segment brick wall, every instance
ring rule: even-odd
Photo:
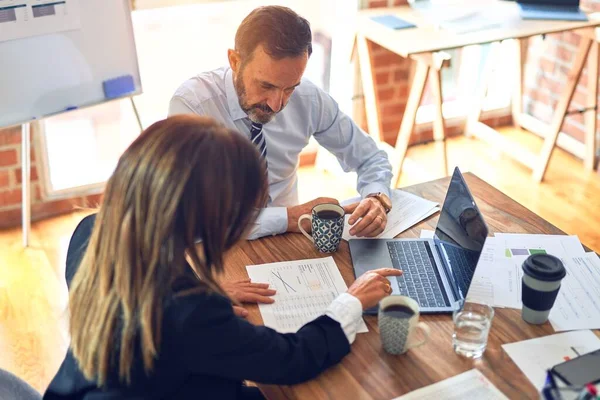
[[[532,74],[526,79],[523,103],[526,112],[545,122],[551,121],[553,111],[558,103],[568,73],[574,60],[580,38],[574,33],[567,32],[547,35],[544,40],[529,40],[528,68],[535,68]],[[584,114],[573,114],[568,116],[561,131],[583,143],[584,138]],[[578,85],[569,109],[575,109],[584,108],[587,94],[587,68],[584,68],[583,73]],[[581,6],[600,12],[600,0],[581,0]]]
[[[570,33],[547,35],[545,43],[537,43],[540,41],[531,40],[527,68],[534,68],[537,72],[535,78],[526,81],[524,96],[524,109],[541,120],[549,122],[552,111],[555,107],[561,92],[566,74],[573,60],[579,39],[577,35]],[[380,117],[382,121],[384,139],[390,144],[394,144],[405,107],[409,89],[410,60],[404,59],[377,45],[371,44],[376,85],[380,101]],[[562,131],[582,142],[584,135],[583,114],[570,115],[563,127]],[[581,108],[585,100],[587,75],[585,71],[578,86],[571,108]],[[425,142],[432,139],[432,131],[425,129],[417,129],[411,138],[411,143]],[[484,121],[492,126],[508,125],[513,121],[510,117],[504,116],[488,119],[484,117]],[[388,7],[388,0],[368,0],[367,8]],[[582,0],[582,5],[600,12],[600,0]],[[462,130],[461,125],[447,128],[448,135],[460,134]],[[402,5],[408,3],[404,0],[392,0],[392,5]],[[536,46],[549,46],[541,53]],[[364,115],[354,115],[359,121],[364,119]],[[539,53],[542,57],[535,57]]]
[[[15,127],[6,129],[0,129],[0,229],[19,226],[21,219],[21,203],[22,199],[21,192],[21,127]],[[68,212],[77,207],[93,207],[99,203],[101,196],[95,195],[69,198],[58,200],[42,200],[42,185],[38,172],[38,156],[39,152],[36,146],[36,141],[32,139],[36,132],[32,128],[31,155],[31,215],[33,221],[50,216]]]

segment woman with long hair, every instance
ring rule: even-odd
[[[103,202],[97,215],[86,217],[78,226],[71,240],[67,259],[70,284],[70,348],[57,374],[44,395],[45,399],[233,399],[261,396],[257,389],[243,386],[243,380],[277,384],[294,384],[311,378],[342,359],[350,350],[363,309],[373,306],[391,291],[386,276],[400,274],[395,270],[380,270],[364,275],[333,302],[324,315],[307,324],[294,334],[281,334],[262,326],[254,326],[234,313],[235,299],[231,299],[215,277],[224,270],[223,254],[242,239],[266,201],[267,189],[264,166],[255,147],[247,138],[207,118],[181,114],[155,123],[143,132],[122,155],[114,172],[107,184]]]

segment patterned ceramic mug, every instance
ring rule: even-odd
[[[339,244],[341,240],[344,226],[345,216],[345,212],[343,208],[336,204],[321,204],[313,207],[311,215],[305,214],[300,217],[298,221],[298,226],[301,232],[314,243],[316,248],[321,252],[326,253],[331,253],[337,251]],[[312,236],[302,228],[301,223],[304,219],[310,219],[312,227]]]
[[[429,337],[430,331],[429,327],[424,323],[419,321],[419,307],[417,302],[411,298],[404,296],[393,295],[386,297],[379,302],[378,323],[382,345],[386,352],[395,355],[402,354],[413,348],[418,347],[426,343]],[[420,341],[416,341],[414,337],[417,328],[423,330],[424,338]]]

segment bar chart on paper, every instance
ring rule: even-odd
[[[283,333],[296,332],[301,326],[323,314],[332,301],[340,294],[346,291],[347,287],[332,257],[318,259],[302,260],[250,266],[246,266],[250,279],[255,282],[269,283],[270,288],[277,290],[273,304],[260,304],[259,308],[265,325]],[[359,332],[366,332],[367,328],[363,321],[363,325]]]

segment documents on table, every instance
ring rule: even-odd
[[[393,400],[417,400],[421,399],[425,400],[434,399],[457,400],[470,399],[503,400],[508,398],[498,389],[477,369],[473,369],[463,373],[423,388],[414,391]]]
[[[600,340],[591,330],[584,330],[557,334],[540,338],[532,339],[514,343],[502,345],[503,348],[534,386],[540,391],[544,385],[547,370],[555,365],[589,352],[600,349]]]
[[[562,280],[560,289],[554,305],[549,316],[549,320],[555,331],[564,331],[582,329],[600,329],[600,259],[593,253],[586,253],[577,236],[555,235],[539,235],[503,234],[497,233],[496,238],[500,241],[496,253],[497,258],[511,263],[514,269],[519,272],[519,282],[522,275],[522,263],[529,255],[539,253],[553,255],[561,259],[567,271],[566,277]]]
[[[252,282],[269,283],[271,288],[276,290],[273,304],[258,304],[263,319],[264,325],[282,333],[295,332],[305,324],[323,314],[331,302],[340,294],[346,291],[347,287],[332,257],[292,261],[249,266],[245,267]],[[358,333],[369,332],[366,325],[362,319]]]
[[[386,228],[377,238],[392,238],[439,211],[439,204],[401,190],[392,190],[392,209],[389,213]],[[346,215],[346,220],[343,234],[343,238],[347,240],[356,238],[349,233],[351,227],[348,223],[349,215]],[[361,200],[360,196],[341,202],[344,206]]]
[[[486,241],[466,298],[472,301],[487,304],[494,307],[521,308],[521,275],[513,263],[507,262],[496,257],[497,241],[495,237],[488,237]],[[421,230],[421,238],[433,238],[434,232],[427,230]]]

